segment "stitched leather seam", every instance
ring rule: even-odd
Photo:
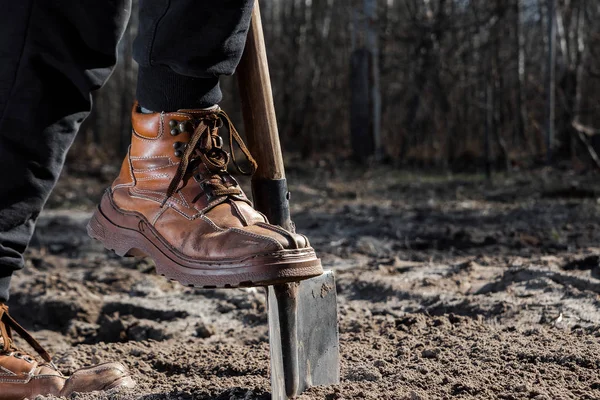
[[[218,111],[222,109],[218,106],[220,105],[214,105],[209,108],[201,110],[207,113],[211,111]],[[179,111],[181,111],[185,113],[193,113],[198,111],[194,109],[183,109]]]
[[[280,250],[284,250],[283,246],[276,240],[269,237],[242,230],[243,229],[235,228],[230,228],[229,230],[248,236],[252,237],[256,239],[261,239],[269,241],[272,243],[276,244],[276,245]]]
[[[184,118],[188,121],[194,119],[188,114],[180,113],[176,112],[172,112],[168,114],[171,116],[176,116]]]
[[[157,138],[161,138],[163,136],[164,130],[164,112],[161,112],[160,115],[159,136],[158,134]]]
[[[298,250],[299,246],[292,233],[276,225],[261,223],[263,222],[259,222],[255,225],[262,227],[262,228],[270,230],[280,234],[285,237],[289,241],[294,244],[295,248]]]
[[[254,207],[251,201],[248,199],[239,195],[235,195],[233,196],[232,196],[235,200],[242,201],[246,203],[252,207],[253,209]],[[266,221],[266,216],[265,219]],[[263,216],[264,218],[264,215]]]
[[[129,173],[131,178],[131,182],[129,183],[125,183],[117,185],[112,188],[113,193],[116,189],[123,187],[134,187],[136,183],[136,180],[133,173],[133,167],[131,162],[131,158],[130,154],[131,150],[131,144],[128,148],[128,153],[127,155],[129,159],[128,163],[129,167]]]
[[[132,185],[130,184],[121,184],[114,186],[112,189],[113,192],[118,189],[121,188],[128,187],[132,187]]]
[[[148,177],[138,178],[137,177],[137,181],[147,181],[162,178],[167,178],[170,176],[167,174],[159,174]]]
[[[246,226],[250,225],[249,224],[248,220],[242,212],[238,205],[237,205],[235,201],[230,201],[229,203],[231,204],[236,211],[238,215],[243,221]]]
[[[14,372],[7,369],[1,366],[0,365],[0,370],[1,370],[5,372],[10,376],[16,376],[18,375],[14,373]]]
[[[168,156],[161,155],[158,155],[154,156],[132,156],[131,159],[134,160],[143,160],[152,159],[167,158],[171,158]]]
[[[25,380],[7,379],[0,378],[0,383],[20,383],[24,384],[28,383],[31,379]]]
[[[134,198],[138,198],[143,199],[154,201],[158,203],[162,203],[162,199],[140,194],[133,194],[131,190],[130,191],[129,195]]]
[[[168,206],[173,210],[177,212],[183,216],[190,221],[194,219],[194,216],[189,216],[182,211],[170,205]]]
[[[53,379],[54,378],[64,379],[66,382],[67,378],[63,376],[51,375],[44,374],[42,375],[31,376],[31,380],[44,379],[49,378]]]
[[[190,208],[189,204],[188,203],[185,199],[182,193],[180,192],[179,191],[179,196],[181,199],[184,205],[188,208]]]
[[[162,207],[164,208],[160,209],[156,216],[153,219],[151,223],[152,226],[156,226],[155,225],[158,220],[164,213],[168,208],[169,207]]]
[[[158,139],[158,137],[150,137],[144,136],[139,133],[134,129],[132,129],[132,133],[133,135],[138,137],[140,140],[149,141],[154,141]]]
[[[203,214],[207,211],[224,202],[227,200],[227,197],[223,197],[221,198],[216,200],[210,203],[204,208],[201,210],[200,210],[195,207],[193,208],[196,209],[199,213]]]
[[[156,171],[162,169],[170,168],[178,164],[171,164],[165,166],[157,167],[146,169],[134,169],[134,172],[141,173],[151,172]]]
[[[224,232],[227,230],[218,226],[209,218],[202,214],[199,216],[201,217],[199,218],[208,223],[215,229],[220,232]]]
[[[153,194],[158,195],[162,202],[166,196],[164,193],[150,190],[141,189],[137,188],[133,188],[132,191],[136,193],[145,194]],[[169,199],[179,204],[183,205],[180,201],[172,197]]]

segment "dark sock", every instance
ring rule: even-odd
[[[148,110],[165,111],[175,111],[181,109],[200,109],[209,107],[220,102],[222,95],[220,90],[218,77],[204,79],[185,76],[177,74],[168,68],[160,67],[140,67],[138,72],[137,91],[137,99],[142,106]]]

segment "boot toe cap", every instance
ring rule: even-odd
[[[288,231],[278,226],[265,223],[259,223],[255,225],[247,227],[245,230],[255,233],[267,239],[278,243],[281,251],[282,250],[305,249],[310,247],[310,243],[307,237],[304,235]]]
[[[123,364],[116,362],[111,362],[77,370],[67,381],[63,390],[62,395],[67,396],[74,392],[80,392],[82,393],[96,391],[102,391],[120,387],[131,388],[135,386],[134,380],[132,379],[128,370]]]

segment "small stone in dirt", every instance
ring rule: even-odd
[[[402,398],[402,400],[421,400],[426,399],[413,391],[412,390],[409,394]]]
[[[86,321],[72,320],[67,330],[67,334],[72,338],[81,340],[82,339],[86,339],[94,336],[98,333],[99,325],[87,322]]]
[[[228,302],[220,302],[222,303],[218,304],[217,309],[218,312],[223,314],[231,312],[237,309],[236,308],[233,304],[232,304]]]
[[[464,394],[468,394],[472,395],[476,394],[476,390],[465,383],[457,383],[452,386],[451,392],[453,396],[456,396]]]
[[[214,335],[215,333],[215,328],[213,325],[204,323],[205,322],[198,322],[196,326],[195,333],[197,337],[202,338],[208,338]]]
[[[146,320],[141,320],[129,327],[126,332],[127,338],[129,340],[142,341],[150,339],[157,341],[161,341],[166,340],[172,337],[172,334],[167,332],[165,328],[161,324],[154,321]]]
[[[132,348],[131,350],[130,348],[129,354],[135,357],[138,357],[142,355],[142,351],[138,348]]]
[[[403,317],[395,319],[395,325],[397,329],[401,329],[405,327],[409,327],[424,328],[426,325],[425,317],[421,315],[408,315]]]
[[[356,381],[354,382],[365,381],[370,381],[374,382],[382,379],[382,376],[378,369],[372,366],[366,365],[358,365],[350,368],[346,374],[346,379],[350,381]]]
[[[462,322],[466,320],[466,318],[462,316],[457,315],[452,313],[451,312],[448,316],[448,320],[453,324],[459,324]]]
[[[423,350],[421,355],[422,355],[423,358],[433,359],[437,359],[440,352],[440,350],[436,348],[434,349],[427,349]]]
[[[129,295],[135,297],[148,297],[152,296],[157,297],[163,294],[162,290],[154,284],[151,279],[145,279],[134,283],[131,287],[129,291]]]

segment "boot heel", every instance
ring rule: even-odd
[[[144,255],[141,251],[135,248],[133,244],[134,240],[126,235],[121,233],[119,228],[106,218],[99,209],[97,209],[87,225],[87,232],[90,237],[99,241],[104,245],[104,247],[115,252],[118,256],[140,256]]]

